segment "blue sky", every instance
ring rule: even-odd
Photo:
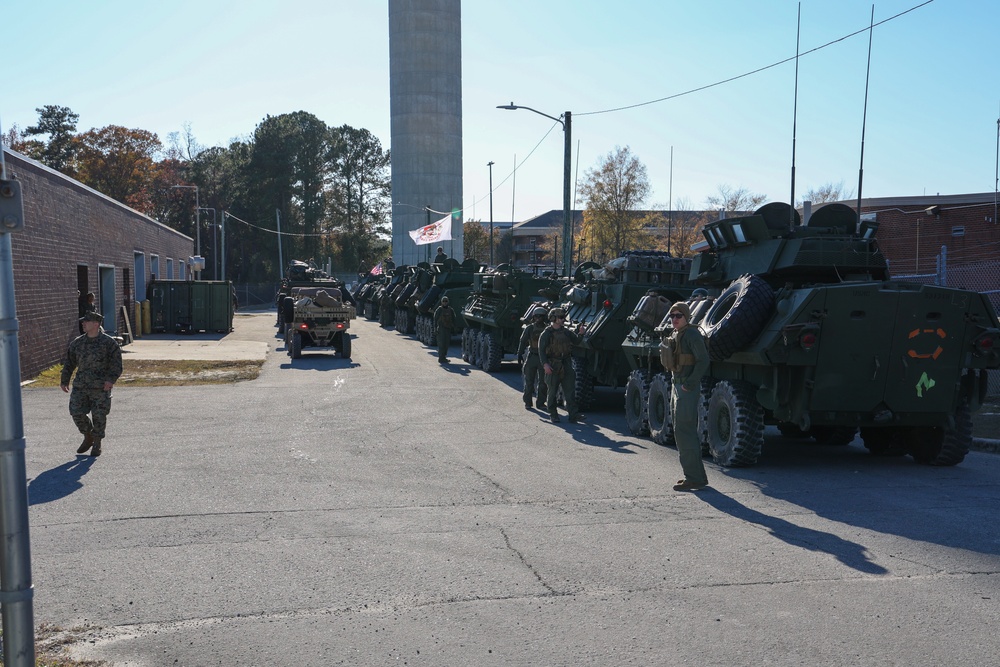
[[[511,101],[556,116],[569,109],[573,114],[574,175],[580,178],[617,146],[626,146],[646,165],[653,190],[648,206],[701,208],[723,183],[766,195],[770,201],[789,201],[795,64],[790,62],[699,92],[616,112],[599,112],[665,98],[754,71],[795,55],[797,2],[788,0],[507,0],[463,2],[464,195],[467,218],[489,219],[489,161],[493,161],[493,220],[520,220],[562,206],[563,135],[549,120],[526,111],[501,111],[494,107]],[[115,124],[155,131],[163,141],[187,122],[202,145],[225,145],[230,139],[249,135],[264,116],[304,110],[331,124],[368,128],[389,148],[387,3],[383,0],[287,0],[283,2],[198,0],[151,3],[117,0],[5,0],[0,11],[4,27],[5,83],[0,89],[0,124],[24,127],[37,121],[36,106],[67,105],[80,115],[79,130]],[[875,22],[918,7],[874,30],[864,150],[864,197],[994,192],[1000,91],[998,40],[1000,2],[965,0],[880,0],[875,6]],[[856,197],[859,174],[868,36],[865,32],[799,58],[795,193],[839,181]],[[802,0],[800,51],[807,51],[868,27],[873,3],[850,0]]]

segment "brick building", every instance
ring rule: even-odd
[[[15,297],[19,330],[19,354],[22,379],[30,378],[60,360],[70,339],[79,334],[77,289],[82,294],[95,292],[97,309],[105,316],[105,329],[114,333],[124,326],[120,308],[126,305],[131,313],[135,293],[144,299],[146,286],[152,273],[162,278],[188,278],[187,261],[193,253],[192,239],[66,176],[5,147],[7,178],[20,182],[24,208],[24,230],[11,233]]]
[[[925,282],[933,282],[947,286],[978,291],[988,295],[996,308],[1000,311],[1000,226],[997,222],[997,195],[993,193],[966,194],[861,199],[862,216],[878,223],[876,235],[879,245],[888,260],[892,277]],[[855,200],[840,202],[854,208],[858,205]]]

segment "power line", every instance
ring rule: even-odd
[[[574,113],[574,116],[596,115],[617,112],[654,104],[678,98],[709,89],[753,75],[795,60],[797,56],[791,56],[782,60],[730,78],[650,101],[624,106],[597,111]],[[930,4],[933,0],[927,0],[922,3],[872,25],[856,31],[804,52],[798,55],[805,56],[850,38],[869,31],[876,27]]]

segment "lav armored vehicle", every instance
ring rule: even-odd
[[[423,295],[417,304],[415,332],[419,340],[426,345],[433,346],[437,345],[433,319],[434,312],[442,296],[449,296],[449,304],[455,313],[456,329],[451,333],[460,334],[464,328],[464,322],[461,316],[461,310],[471,291],[474,278],[476,274],[483,271],[486,267],[473,258],[469,258],[460,263],[451,257],[444,262],[431,265],[432,284]]]
[[[631,368],[621,346],[632,325],[628,320],[641,300],[651,294],[669,304],[687,298],[695,288],[689,282],[691,259],[673,257],[669,253],[657,251],[628,251],[603,267],[592,262],[581,264],[574,273],[574,283],[562,289],[558,305],[566,310],[568,315],[566,326],[575,330],[583,324],[582,342],[574,351],[574,367],[576,378],[576,400],[581,409],[586,409],[593,403],[595,386],[622,387],[627,382]]]
[[[375,296],[379,288],[387,282],[387,277],[381,273],[375,274],[369,273],[361,280],[355,288],[353,294],[358,315],[362,315],[369,320],[375,319],[377,312],[377,300]]]
[[[430,263],[422,262],[408,269],[405,287],[395,300],[394,305],[396,310],[395,319],[395,331],[410,335],[416,332],[417,319],[419,315],[418,305],[433,283],[433,276]]]
[[[875,238],[877,223],[860,222],[852,208],[841,204],[824,205],[802,226],[797,212],[786,204],[772,203],[747,216],[716,221],[704,227],[705,245],[692,264],[691,275],[695,283],[723,291],[707,305],[691,303],[699,311],[691,317],[705,335],[711,360],[709,375],[703,383],[700,418],[703,447],[723,466],[748,466],[757,461],[762,449],[764,424],[774,424],[784,433],[834,444],[851,442],[859,429],[864,446],[874,455],[911,455],[917,463],[945,466],[963,461],[972,440],[972,416],[986,398],[988,369],[1000,369],[1000,323],[990,302],[978,292],[892,280]],[[669,431],[668,385],[667,391],[649,395],[649,427]],[[667,325],[660,324],[660,334],[668,335]]]
[[[513,268],[510,264],[502,264],[493,270],[476,274],[471,292],[461,313],[466,325],[462,337],[462,357],[490,373],[499,371],[505,355],[516,354],[523,326],[523,313],[553,297],[549,295],[554,290],[557,294],[561,284],[560,279],[544,277]]]

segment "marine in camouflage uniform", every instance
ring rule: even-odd
[[[449,298],[446,296],[441,298],[440,305],[436,308],[433,319],[435,328],[438,348],[438,355],[439,363],[446,363],[448,360],[447,356],[455,323],[455,314],[449,303]]]
[[[674,330],[669,345],[671,359],[666,360],[672,373],[672,385],[670,405],[670,414],[674,430],[674,436],[684,477],[673,488],[679,491],[695,491],[709,484],[702,458],[701,442],[698,432],[698,410],[701,380],[709,368],[709,357],[704,339],[699,329],[689,323],[691,315],[688,305],[682,301],[671,306],[669,313]]]
[[[61,373],[60,385],[63,392],[69,392],[70,379],[75,372],[69,404],[69,410],[75,424],[85,438],[76,452],[84,455],[89,449],[91,457],[101,456],[101,440],[105,437],[106,421],[111,405],[111,390],[123,371],[121,350],[117,342],[111,337],[104,333],[101,327],[103,318],[98,312],[88,312],[80,319],[85,332],[70,343]]]
[[[524,359],[522,373],[524,382],[523,399],[526,409],[530,409],[537,382],[537,397],[536,408],[545,410],[548,388],[546,382],[539,355],[539,340],[546,327],[545,321],[546,313],[545,309],[537,306],[531,317],[531,321],[524,329],[521,336],[517,352],[518,359],[522,359],[526,350],[528,355]]]
[[[575,394],[575,375],[571,355],[573,347],[580,342],[580,337],[575,333],[564,328],[566,313],[562,308],[554,308],[549,314],[550,325],[544,330],[539,339],[539,358],[545,373],[548,385],[547,404],[551,421],[558,424],[560,420],[557,408],[556,399],[559,388],[562,388],[570,422],[576,422],[585,418],[578,412]]]

